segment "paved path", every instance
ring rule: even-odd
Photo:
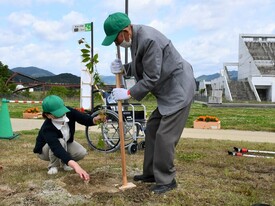
[[[271,132],[248,131],[232,130],[221,130],[201,129],[185,128],[185,129],[182,135],[182,138],[189,138],[210,139],[227,140],[240,141],[263,142],[275,143],[275,133]],[[41,126],[44,120],[42,119],[16,119],[12,118],[11,121],[13,132],[21,131],[22,130],[26,130],[39,129]],[[76,130],[83,130],[86,128],[85,127],[79,124],[76,125]]]

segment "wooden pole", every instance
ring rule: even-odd
[[[118,189],[124,190],[130,188],[136,187],[137,186],[132,183],[128,183],[127,181],[126,166],[125,150],[124,135],[124,127],[122,111],[122,101],[120,100],[118,100],[118,109],[119,123],[119,127],[120,145],[121,156],[122,166],[122,181],[123,185]],[[116,74],[116,88],[120,88],[121,86],[121,74]],[[117,53],[118,59],[121,59],[120,52],[120,48],[121,47],[117,46]]]

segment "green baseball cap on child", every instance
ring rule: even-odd
[[[126,13],[117,12],[108,16],[104,23],[104,29],[106,36],[102,43],[102,45],[107,46],[111,45],[115,40],[120,31],[121,31],[126,27],[132,23]]]
[[[53,116],[57,117],[61,117],[66,114],[66,113],[70,111],[64,104],[64,101],[58,96],[54,95],[50,95],[43,99],[42,106],[43,112],[51,113]]]

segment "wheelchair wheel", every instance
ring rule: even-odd
[[[128,153],[131,154],[135,154],[137,152],[138,148],[138,144],[135,142],[131,143],[128,147]]]
[[[89,146],[93,149],[103,152],[113,152],[120,148],[119,126],[119,123],[118,114],[112,110],[106,109],[105,112],[106,118],[106,122],[102,123],[98,125],[90,126],[86,127],[86,136]],[[129,123],[124,121],[124,139],[125,147],[127,147],[133,142],[132,131]],[[99,111],[95,111],[91,116],[95,117],[96,116],[101,112]]]
[[[145,149],[145,141],[141,141],[140,143],[139,141],[138,148],[138,149],[143,150]]]

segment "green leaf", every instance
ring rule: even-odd
[[[87,62],[90,61],[90,58],[85,58],[81,61],[83,62]]]
[[[93,63],[97,64],[99,62],[98,59],[98,54],[95,54],[92,61],[93,61]]]
[[[93,64],[90,62],[85,65],[89,70],[91,74],[93,71],[92,66],[93,68]]]
[[[85,47],[90,49],[91,48],[89,44],[85,44]]]
[[[81,44],[85,43],[84,47],[85,48],[81,49],[82,55],[81,53],[82,61],[83,63],[87,63],[85,65],[88,71],[92,74],[94,71],[94,66],[99,62],[98,58],[98,54],[95,54],[92,58],[90,55],[91,46],[86,42],[84,38],[83,38],[79,40],[79,44]],[[95,73],[93,77],[94,79],[94,84],[104,85],[104,83],[102,82],[100,77],[96,70]]]
[[[80,55],[84,58],[90,58],[90,54],[85,53],[85,54]]]
[[[81,49],[81,52],[85,54],[88,53],[90,53],[90,50],[86,49]]]

